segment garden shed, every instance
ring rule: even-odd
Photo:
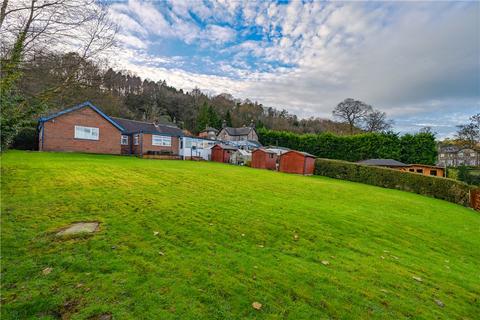
[[[307,153],[293,150],[283,153],[280,157],[279,171],[287,173],[291,173],[307,175],[311,175],[314,173],[315,163],[315,156]]]
[[[254,168],[274,170],[276,170],[276,169],[278,157],[277,152],[266,149],[260,148],[259,149],[255,149],[252,153],[252,158],[251,167]]]
[[[239,149],[236,147],[224,144],[215,144],[211,149],[211,160],[216,162],[229,163],[231,154],[237,150]]]

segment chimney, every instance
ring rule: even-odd
[[[222,128],[225,128],[227,125],[227,123],[225,119],[222,121]]]

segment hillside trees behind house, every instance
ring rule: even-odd
[[[280,146],[307,152],[322,158],[336,159],[348,161],[357,161],[374,158],[394,159],[409,164],[421,164],[434,165],[437,154],[435,139],[435,135],[431,132],[421,132],[414,134],[408,134],[401,136],[394,133],[368,133],[346,136],[335,135],[330,133],[310,134],[296,134],[291,132],[281,131],[275,131],[263,128],[256,130],[259,134],[260,142],[264,145]]]
[[[88,100],[102,108],[109,115],[144,121],[174,122],[182,128],[195,134],[209,126],[219,129],[224,119],[228,126],[239,127],[250,124],[252,119],[257,128],[263,127],[276,130],[284,130],[299,133],[311,133],[330,132],[341,135],[348,134],[349,130],[346,124],[319,118],[300,119],[284,110],[268,107],[253,101],[236,99],[228,94],[209,96],[197,89],[187,92],[168,85],[165,81],[153,81],[143,79],[127,71],[116,71],[108,67],[101,61],[88,60],[76,53],[62,54],[50,52],[36,55],[35,59],[22,63],[22,75],[16,85],[17,91],[21,92],[25,105],[33,105],[40,99],[45,106],[41,109],[35,109],[23,125],[33,127],[39,116],[51,113],[79,103]],[[22,135],[22,141],[26,138]]]
[[[1,76],[0,80],[1,140],[0,151],[8,147],[21,128],[31,123],[34,116],[49,108],[49,98],[55,96],[78,81],[78,77],[82,76],[75,64],[69,66],[68,73],[64,77],[64,81],[56,83],[55,86],[49,87],[33,96],[27,97],[18,83],[25,80],[24,74],[28,64],[39,56],[47,57],[58,48],[75,52],[84,61],[88,61],[113,45],[113,41],[116,33],[116,25],[109,20],[107,8],[94,0],[61,0],[49,1],[27,0],[3,0],[0,10],[0,64]]]

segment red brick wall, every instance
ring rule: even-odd
[[[169,151],[174,155],[178,155],[179,153],[179,138],[177,137],[171,137],[171,146],[156,146],[152,145],[152,134],[143,133],[143,153],[145,154],[149,151]]]
[[[40,134],[39,149],[45,151],[60,151],[79,152],[117,154],[121,154],[121,146],[120,142],[121,132],[113,125],[91,108],[87,107],[59,116],[44,123],[43,132]],[[99,140],[74,139],[75,125],[99,128]]]

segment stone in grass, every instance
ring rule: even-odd
[[[256,302],[256,301],[252,303],[252,307],[256,310],[260,310],[262,308],[262,304],[258,302]]]
[[[47,275],[51,273],[53,269],[54,268],[48,267],[42,270],[43,275]]]
[[[99,230],[99,222],[78,222],[80,223],[75,223],[64,229],[58,232],[56,235],[59,236],[75,235],[83,233],[93,233]]]
[[[444,303],[440,300],[438,299],[434,299],[435,303],[442,308],[444,307]]]
[[[417,281],[419,282],[423,282],[422,278],[421,277],[413,276],[412,278]]]
[[[321,263],[326,266],[330,264],[330,262],[325,260],[322,260]]]

